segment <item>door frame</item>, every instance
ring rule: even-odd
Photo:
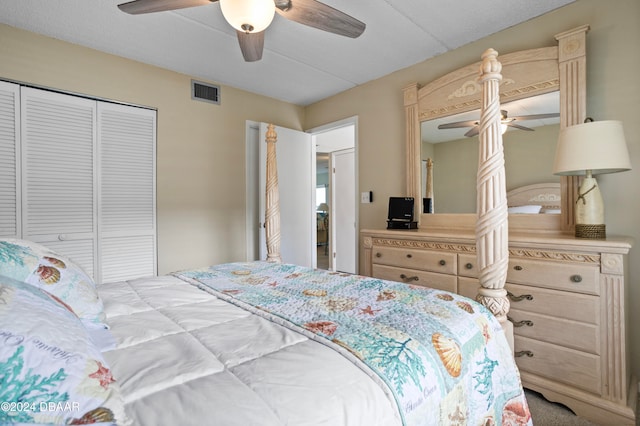
[[[259,228],[264,226],[257,218],[259,217],[258,206],[254,201],[259,192],[257,180],[259,172],[255,166],[259,161],[256,149],[259,137],[258,127],[260,122],[248,120],[244,123],[246,127],[245,136],[245,185],[247,189],[245,194],[246,256],[247,261],[259,259],[259,249],[256,237]],[[359,273],[359,232],[360,228],[359,221],[359,195],[358,132],[358,116],[353,116],[312,128],[305,132],[312,136],[349,126],[354,126],[354,143],[355,195],[356,199],[355,206],[355,223],[356,241],[355,245],[356,273]],[[315,177],[315,157],[309,166],[314,172]],[[315,197],[315,187],[311,189]],[[314,237],[312,243],[316,243]],[[330,263],[333,265],[333,258]]]
[[[359,228],[359,190],[358,137],[358,116],[353,116],[309,129],[307,132],[311,134],[312,138],[320,134],[339,129],[344,127],[353,126],[354,130],[354,139],[353,143],[354,155],[354,172],[355,180],[354,184],[355,210],[354,214],[355,220],[355,245],[354,249],[355,259],[355,268],[356,274],[359,273]],[[335,263],[332,256],[333,250],[331,241],[334,238],[330,238],[330,268],[335,269]],[[335,217],[333,202],[330,205],[329,217]],[[334,166],[330,162],[330,167]],[[330,220],[330,229],[332,228]]]

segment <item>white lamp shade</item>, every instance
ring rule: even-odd
[[[220,6],[223,15],[232,27],[239,31],[254,33],[263,31],[268,27],[274,18],[275,10],[275,4],[273,0],[220,0]]]
[[[621,121],[599,121],[585,123],[567,127],[560,131],[554,164],[553,173],[557,175],[585,175],[587,170],[591,171],[593,175],[631,170],[631,166]]]

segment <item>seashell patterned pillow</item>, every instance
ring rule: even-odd
[[[93,343],[89,331],[80,320],[48,293],[26,283],[0,275],[0,358],[2,409],[0,413],[0,424],[96,424],[125,426],[131,423],[126,415],[120,388],[99,348]]]
[[[76,314],[87,325],[107,328],[103,304],[97,292],[95,283],[83,269],[68,258],[41,245],[31,241],[16,239],[0,239],[0,274],[13,279],[30,284],[43,290],[55,297],[57,301]]]

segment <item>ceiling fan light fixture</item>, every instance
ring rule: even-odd
[[[275,11],[275,4],[273,0],[220,0],[220,5],[223,16],[232,27],[239,31],[247,33],[255,33],[263,31],[270,25],[274,17]]]

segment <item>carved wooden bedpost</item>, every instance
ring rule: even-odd
[[[513,349],[513,326],[507,319],[510,303],[504,288],[508,267],[509,254],[508,245],[508,209],[507,205],[499,94],[499,84],[502,79],[501,70],[502,66],[497,59],[498,52],[490,48],[483,53],[479,80],[483,89],[479,139],[479,159],[477,181],[477,208],[476,239],[480,287],[477,300],[489,309],[501,323],[511,346]]]
[[[279,197],[277,167],[276,150],[277,133],[273,124],[269,124],[266,134],[267,151],[266,168],[266,200],[265,223],[265,228],[267,251],[267,262],[281,263],[280,246],[280,220]]]
[[[426,182],[425,201],[424,199],[425,206],[423,206],[424,213],[435,213],[434,203],[433,182],[433,161],[430,157],[426,161]]]

